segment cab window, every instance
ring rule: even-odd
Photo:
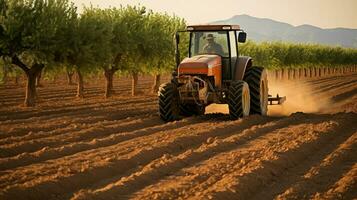
[[[197,55],[210,54],[214,54],[219,55],[223,57],[229,57],[228,43],[227,32],[225,31],[213,31],[211,32],[192,32],[191,39],[190,57]]]

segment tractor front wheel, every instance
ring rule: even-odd
[[[248,116],[250,111],[250,97],[249,86],[246,82],[242,81],[236,81],[232,82],[229,88],[228,95],[228,100],[229,112],[231,119],[235,120],[236,119],[246,116]]]
[[[178,92],[176,86],[172,83],[166,83],[161,85],[158,92],[159,106],[159,114],[162,120],[167,121],[165,122],[177,120],[180,118],[179,113],[180,109],[179,108],[179,97]]]

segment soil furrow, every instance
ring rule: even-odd
[[[147,124],[144,122],[147,120],[139,120],[132,122],[127,122],[128,124],[123,123],[111,125],[106,127],[101,124],[97,126],[93,126],[86,128],[81,129],[77,131],[71,132],[67,132],[63,134],[56,135],[49,137],[34,139],[27,141],[22,141],[18,143],[7,144],[0,147],[1,152],[0,154],[0,158],[10,157],[24,153],[29,153],[37,151],[44,148],[55,147],[64,145],[72,143],[78,141],[82,141],[91,140],[95,138],[99,139],[113,133],[120,132],[128,130],[128,131],[142,128],[154,124],[162,123],[156,116],[148,120],[155,121],[155,123]],[[142,123],[139,125],[136,123]]]
[[[241,198],[245,199],[247,194],[251,194],[259,184],[264,183],[264,180],[279,172],[279,167],[270,167],[266,162],[274,162],[278,163],[289,158],[300,158],[295,156],[294,149],[305,149],[306,143],[311,148],[315,145],[313,141],[325,138],[326,141],[332,137],[319,137],[321,134],[324,135],[331,129],[335,127],[335,122],[324,122],[316,124],[306,124],[293,126],[280,130],[274,131],[266,135],[262,138],[255,140],[249,145],[238,148],[232,152],[221,154],[202,164],[182,171],[183,172],[172,176],[172,180],[168,177],[167,182],[163,181],[159,184],[154,185],[141,192],[137,198],[150,198],[150,188],[151,188],[163,198],[186,198],[190,196],[196,196],[203,199],[212,198],[224,199]],[[222,188],[223,184],[226,189],[222,192],[217,191],[213,188]],[[311,129],[311,132],[305,132],[300,128],[305,127]],[[259,177],[263,180],[255,181],[256,177]],[[328,130],[322,131],[320,128],[323,127]],[[169,185],[167,189],[162,185]],[[292,156],[284,156],[285,153]],[[238,187],[241,185],[245,187],[242,188]],[[291,166],[293,161],[289,161]],[[171,182],[176,182],[176,184],[171,184]],[[163,190],[157,189],[162,187]],[[240,184],[241,180],[244,183]],[[172,185],[176,188],[171,188]]]
[[[61,175],[58,181],[60,181],[56,187],[51,184],[51,177],[49,177],[40,179],[42,184],[34,182],[27,183],[14,178],[11,180],[18,182],[17,184],[7,184],[4,195],[15,195],[21,193],[28,198],[32,198],[36,196],[42,195],[43,199],[47,197],[49,190],[53,194],[62,195],[64,191],[58,192],[61,190],[71,191],[76,188],[77,191],[82,187],[88,187],[101,180],[107,179],[113,176],[113,174],[121,174],[128,170],[129,170],[138,165],[146,164],[160,157],[166,153],[179,153],[200,144],[208,138],[218,136],[219,134],[218,130],[226,128],[228,123],[224,122],[220,122],[216,127],[208,126],[209,122],[203,123],[195,123],[192,125],[170,131],[164,131],[158,132],[154,135],[149,136],[152,140],[149,144],[148,137],[140,138],[138,142],[131,141],[126,142],[126,144],[118,144],[105,151],[102,150],[96,153],[102,155],[101,159],[106,161],[99,163],[95,162],[95,160],[91,159],[92,164],[98,165],[98,167],[91,166],[91,170],[73,174],[74,166],[79,170],[83,169],[78,164],[76,166],[70,165],[72,168],[72,173],[65,175],[66,174]],[[139,151],[133,149],[131,150],[126,147],[128,145],[132,146],[134,144],[142,146]],[[229,128],[230,127],[243,130],[244,128],[235,126],[236,122],[230,122]],[[112,151],[115,149],[119,157],[114,154],[108,154],[106,151]],[[198,131],[201,126],[206,127],[210,127],[208,130]],[[19,182],[24,182],[20,185],[26,185],[31,184],[31,187],[20,187]],[[48,191],[45,193],[39,193],[35,194],[34,191]],[[85,162],[85,156],[81,156],[81,162]],[[124,151],[120,152],[118,147],[121,147]],[[165,137],[157,138],[158,134]],[[264,122],[270,119],[260,119]],[[141,140],[146,140],[146,142],[139,142]],[[78,163],[79,161],[73,160],[73,162]],[[99,166],[104,164],[104,166],[100,167]],[[92,157],[95,155],[89,155]]]
[[[220,132],[225,136],[223,137],[219,136],[214,138],[208,138],[207,141],[195,149],[191,149],[176,156],[170,154],[166,154],[162,157],[149,163],[148,165],[140,168],[126,177],[117,177],[118,181],[105,186],[101,188],[93,189],[85,191],[81,191],[75,195],[75,198],[84,199],[88,198],[101,199],[113,199],[125,197],[129,197],[133,193],[149,185],[156,183],[161,179],[173,174],[181,169],[196,165],[208,159],[221,153],[227,152],[240,147],[241,146],[272,131],[283,128],[289,125],[297,124],[302,122],[298,122],[293,118],[287,118],[276,121],[270,122],[265,124],[253,126],[240,132],[229,129],[225,129]],[[229,140],[230,137],[234,137],[234,140]],[[228,133],[235,133],[233,134],[226,134]]]

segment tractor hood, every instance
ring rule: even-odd
[[[184,75],[195,75],[213,76],[214,78],[215,86],[219,88],[221,87],[222,77],[222,70],[221,57],[217,55],[198,55],[190,58],[185,58],[181,63],[178,68],[178,74],[179,76]]]
[[[218,67],[221,68],[221,57],[217,55],[199,55],[189,58],[185,58],[180,64],[178,69],[178,73],[181,74],[209,74],[209,71],[212,71],[213,69]]]

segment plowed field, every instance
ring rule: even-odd
[[[208,107],[204,116],[186,118],[177,122],[164,123],[159,119],[157,113],[156,96],[149,93],[151,79],[145,78],[140,81],[139,89],[142,93],[135,97],[130,97],[130,79],[122,79],[115,82],[116,95],[108,100],[102,99],[103,85],[87,84],[84,100],[75,100],[75,86],[66,86],[62,84],[45,84],[44,88],[39,88],[39,105],[34,108],[24,108],[20,106],[24,97],[23,87],[0,87],[0,199],[212,199],[357,199],[357,74],[342,75],[321,78],[270,83],[270,92],[274,94],[287,95],[288,100],[284,106],[270,106],[269,116],[251,116],[230,122],[225,106],[215,105]]]

